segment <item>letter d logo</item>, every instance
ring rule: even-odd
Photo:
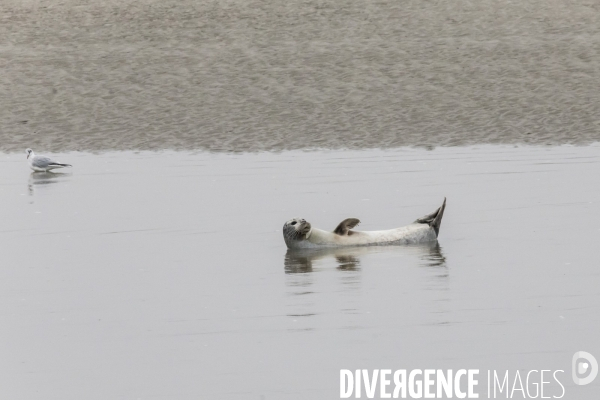
[[[580,385],[586,385],[592,382],[596,377],[598,373],[598,363],[594,356],[589,353],[582,351],[578,351],[580,352],[575,353],[572,360],[572,376],[575,384]],[[589,374],[585,377],[581,377],[588,373],[589,370]]]

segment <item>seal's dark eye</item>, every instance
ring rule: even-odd
[[[298,222],[294,221],[290,224],[293,225],[294,225]]]

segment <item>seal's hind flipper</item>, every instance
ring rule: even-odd
[[[333,232],[336,234],[343,236],[347,235],[350,229],[355,228],[353,227],[357,226],[360,222],[361,221],[355,218],[348,218],[341,222],[336,228]]]
[[[415,221],[417,223],[427,224],[433,228],[436,234],[436,238],[439,234],[439,231],[446,204],[446,198],[444,198],[444,201],[441,207],[440,207],[433,213],[426,216]]]

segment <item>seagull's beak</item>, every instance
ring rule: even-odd
[[[29,152],[27,155],[27,160],[29,158],[30,154]]]

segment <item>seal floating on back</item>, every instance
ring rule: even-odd
[[[406,226],[388,230],[376,231],[357,231],[351,230],[361,222],[355,218],[348,218],[343,221],[331,232],[315,228],[308,222],[301,218],[295,218],[286,222],[283,227],[283,236],[288,248],[293,249],[323,248],[353,246],[390,245],[420,243],[436,241],[439,234],[440,227],[446,204],[445,198],[443,204],[434,212]]]

